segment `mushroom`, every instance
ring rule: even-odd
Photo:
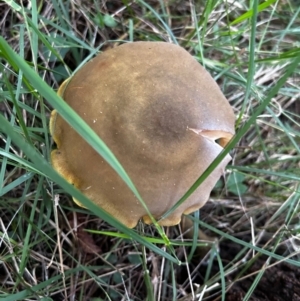
[[[85,121],[107,145],[118,159],[134,183],[152,215],[158,219],[179,200],[218,155],[233,135],[235,118],[232,109],[216,83],[205,69],[185,50],[179,46],[164,42],[132,42],[103,52],[86,64],[60,87],[58,93]],[[54,110],[51,115],[50,130],[57,147],[51,154],[52,165],[61,175],[99,206],[128,227],[133,228],[141,218],[147,223],[152,222],[142,205],[123,181],[104,159]],[[197,210],[205,204],[213,187],[222,174],[231,157],[227,156],[189,198],[167,217],[159,221],[160,225],[170,226],[180,223],[182,214],[188,214]]]

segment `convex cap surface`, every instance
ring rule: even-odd
[[[177,202],[217,156],[234,133],[235,116],[228,102],[211,76],[189,53],[179,46],[162,42],[133,42],[103,52],[86,64],[59,88],[59,94],[85,121],[99,136],[113,152],[125,169],[134,183],[153,216],[158,219]],[[53,110],[51,117],[50,130],[57,147],[50,155],[54,168],[95,203],[129,227],[134,227],[142,217],[147,224],[151,222],[143,207],[123,181],[102,157]],[[174,225],[179,223],[183,213],[188,214],[202,207],[208,199],[211,191],[230,159],[228,155],[221,163],[187,200],[168,217],[160,221],[161,225]],[[219,138],[219,144],[214,141]]]

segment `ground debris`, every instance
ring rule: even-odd
[[[254,301],[300,301],[300,270],[296,267],[286,263],[281,263],[266,270],[262,278],[253,293],[249,300]],[[255,276],[252,276],[240,282],[235,283],[232,288],[228,291],[226,299],[228,301],[242,301],[254,280]],[[258,262],[251,268],[251,272],[254,272],[262,262],[262,260],[258,260]]]

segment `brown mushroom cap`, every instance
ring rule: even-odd
[[[162,42],[136,42],[125,44],[102,53],[83,66],[70,80],[61,86],[59,93],[64,99],[89,125],[109,147],[126,170],[154,217],[158,219],[179,200],[222,150],[222,148],[233,135],[235,117],[228,102],[211,76],[189,53],[179,46]],[[50,130],[58,148],[51,153],[53,167],[94,202],[129,227],[134,227],[141,217],[147,223],[151,222],[144,208],[123,181],[102,157],[53,110],[50,122]],[[221,163],[187,200],[168,217],[160,221],[161,225],[174,225],[179,223],[183,213],[188,214],[202,207],[206,202],[213,187],[231,158],[228,154]],[[220,139],[220,145],[216,143],[214,139]]]

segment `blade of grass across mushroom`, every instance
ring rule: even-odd
[[[156,253],[175,263],[180,264],[180,261],[176,259],[166,252],[162,251],[161,249],[149,242],[134,231],[128,228],[106,212],[92,202],[84,195],[72,185],[69,183],[55,171],[49,163],[37,152],[37,150],[21,137],[23,136],[16,132],[12,125],[0,114],[0,131],[6,135],[10,137],[14,144],[20,148],[33,163],[35,168],[40,172],[46,176],[54,180],[58,184],[67,192],[72,195],[77,199],[92,212],[98,216],[102,219],[107,222],[120,231],[128,235],[128,237],[137,241],[151,250]]]
[[[4,58],[6,58],[8,62],[14,61],[32,83],[33,85],[40,93],[44,97],[57,109],[61,116],[63,116],[82,137],[85,137],[85,139],[115,170],[137,197],[146,210],[159,232],[159,233],[167,245],[169,245],[169,241],[163,230],[154,219],[138,192],[134,185],[121,165],[116,158],[103,142],[89,127],[65,102],[60,99],[57,95],[46,83],[42,81],[30,67],[16,54],[13,51],[2,37],[0,37],[0,50]]]
[[[152,222],[156,227],[158,231],[161,236],[165,241],[167,246],[171,246],[168,239],[160,225],[158,224],[142,199],[137,190],[121,165],[112,153],[101,140],[102,146],[99,150],[101,155],[101,148],[108,156],[102,155],[102,156],[116,171],[129,187],[137,197],[146,211]],[[43,36],[29,18],[28,19],[26,14],[24,17],[35,33],[41,38],[42,42],[49,44],[43,37]],[[90,52],[92,53],[79,65],[77,69],[78,69],[98,51],[96,49]],[[72,126],[76,131],[76,126],[73,124],[80,121],[84,123],[81,119],[77,117],[73,117]],[[64,104],[66,102],[59,101],[57,105]],[[85,139],[89,139],[87,135],[81,134]],[[70,114],[70,107],[65,112]],[[94,139],[90,139],[91,144],[96,139],[92,138]],[[78,127],[82,130],[82,125]],[[50,48],[51,51],[54,48]],[[112,154],[112,156],[109,160],[109,158]],[[98,48],[102,47],[100,45]],[[60,115],[64,117],[61,113]],[[78,131],[80,135],[80,130]],[[92,132],[94,131],[90,130],[92,134]]]
[[[278,93],[280,89],[297,68],[300,63],[300,54],[287,66],[285,73],[269,93],[266,97],[252,114],[252,115],[244,125],[240,128],[236,134],[228,143],[221,153],[217,157],[208,167],[205,171],[195,182],[176,204],[160,218],[163,219],[170,215],[174,211],[194,192],[220,163],[246,133],[255,122],[258,116],[264,111],[271,101],[274,96]]]

